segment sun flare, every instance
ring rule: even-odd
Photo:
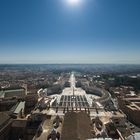
[[[80,0],[67,0],[68,2],[68,4],[73,5],[78,5],[80,2]]]

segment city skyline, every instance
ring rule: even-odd
[[[79,0],[79,2],[72,3],[70,0],[44,0],[40,1],[36,0],[26,0],[22,1],[14,0],[13,1],[7,0],[0,0],[0,17],[1,21],[0,26],[0,64],[11,64],[16,63],[20,64],[41,63],[86,63],[93,64],[91,63],[127,64],[140,64],[140,17],[139,15],[140,11],[139,7],[140,3],[138,0],[112,0]]]

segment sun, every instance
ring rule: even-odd
[[[80,2],[80,0],[67,0],[70,5],[78,5]]]

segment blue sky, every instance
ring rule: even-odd
[[[140,64],[140,0],[80,0],[79,4],[74,5],[68,4],[68,0],[0,0],[0,63],[118,63],[125,63]]]

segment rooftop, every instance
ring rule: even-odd
[[[15,107],[14,113],[16,114],[20,114],[18,113],[22,110],[24,110],[25,105],[25,101],[23,102],[18,103]]]
[[[0,113],[0,129],[5,123],[6,125],[7,121],[11,120],[10,119],[10,116],[8,114],[1,112]]]
[[[64,120],[64,124],[62,130],[62,134],[61,139],[64,140],[76,140],[80,139],[81,140],[85,140],[87,138],[91,138],[90,127],[90,119],[86,113],[84,112],[77,112],[79,113],[73,112],[69,112],[65,114]],[[77,131],[72,131],[75,130]]]

